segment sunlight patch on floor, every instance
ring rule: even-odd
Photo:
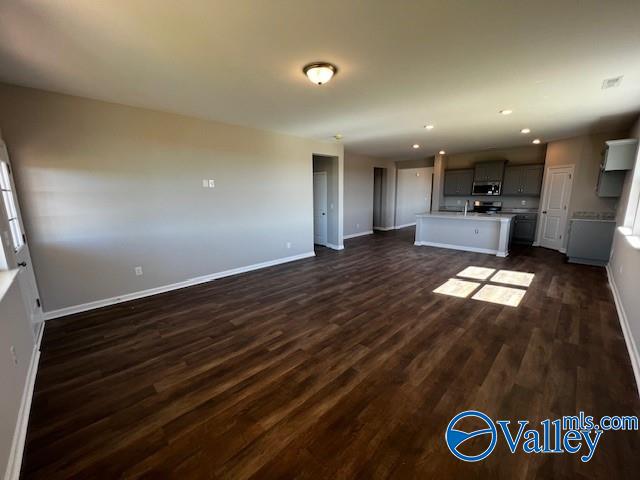
[[[432,292],[442,294],[463,298],[468,297],[480,284],[480,283],[461,280],[455,279],[450,279]]]
[[[526,292],[525,290],[515,288],[493,285],[484,285],[472,298],[472,299],[509,306],[516,307],[519,305]]]
[[[469,266],[457,274],[457,276],[462,277],[475,279],[480,280],[485,280],[489,278],[496,270],[492,268]]]
[[[517,286],[528,287],[532,282],[534,277],[534,273],[529,273],[517,271],[503,270],[499,270],[489,281],[499,283]]]

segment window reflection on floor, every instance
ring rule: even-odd
[[[516,271],[504,270],[499,270],[490,280],[491,282],[507,284],[517,286],[521,286],[526,287],[530,286],[531,282],[533,281],[534,275],[533,273],[529,273]]]
[[[481,285],[480,283],[474,282],[465,281],[456,279],[450,279],[441,286],[434,290],[434,293],[438,293],[457,297],[464,298],[468,297],[475,289]]]
[[[485,280],[491,276],[496,270],[492,268],[469,266],[457,274],[457,276],[462,277],[475,279],[480,280]]]
[[[526,290],[515,288],[486,284],[471,298],[478,300],[505,305],[515,307],[517,307],[520,303],[525,294]]]
[[[469,278],[480,281],[474,282],[452,278],[432,292],[462,298],[466,298],[479,287],[482,287],[470,298],[477,300],[514,307],[519,306],[527,290],[522,288],[512,288],[511,286],[520,287],[529,287],[534,279],[535,274],[526,272],[507,270],[500,270],[496,273],[496,269],[484,267],[469,266],[457,274],[458,277]],[[510,287],[503,285],[511,285]]]

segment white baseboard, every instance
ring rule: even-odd
[[[394,227],[373,227],[373,230],[384,231],[390,231],[394,229]]]
[[[617,286],[616,286],[613,274],[610,268],[609,263],[605,267],[613,295],[615,304],[623,334],[630,358],[635,378],[638,394],[640,397],[640,355],[636,344],[631,332],[628,321]]]
[[[140,291],[72,306],[50,311],[43,313],[44,320],[49,320],[60,317],[83,312],[115,304],[158,294],[182,288],[199,284],[234,275],[307,258],[315,256],[314,251],[296,255],[268,261],[237,268],[189,279],[184,281]]]
[[[327,249],[328,248],[336,250],[342,250],[345,248],[344,245],[339,245],[328,243],[326,245]]]
[[[473,247],[462,246],[432,242],[424,241],[416,241],[413,245],[420,246],[429,246],[433,247],[450,249],[463,251],[467,251],[477,253],[492,254],[490,255],[506,256],[505,254],[501,254],[498,250],[488,249]]]
[[[39,328],[30,362],[23,392],[17,420],[6,470],[4,476],[4,480],[18,480],[20,476],[29,418],[33,396],[37,371],[40,357],[40,346],[44,330],[44,324]]]
[[[368,230],[370,231],[365,231],[357,233],[346,235],[342,238],[344,239],[348,239],[355,238],[361,236],[370,235],[368,234],[373,234],[373,230]]]
[[[415,226],[416,224],[416,222],[412,222],[414,223],[409,223],[395,226],[394,229],[400,229],[408,227]]]

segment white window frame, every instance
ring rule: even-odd
[[[24,230],[21,221],[20,214],[18,207],[15,186],[12,177],[10,164],[4,159],[0,157],[0,193],[4,206],[4,210],[10,230],[13,248],[16,254],[25,246],[24,235]]]

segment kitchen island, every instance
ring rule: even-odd
[[[415,246],[430,246],[490,254],[505,258],[509,252],[510,234],[513,221],[515,215],[511,214],[457,213],[436,212],[432,213],[422,213],[416,215],[416,227]]]

